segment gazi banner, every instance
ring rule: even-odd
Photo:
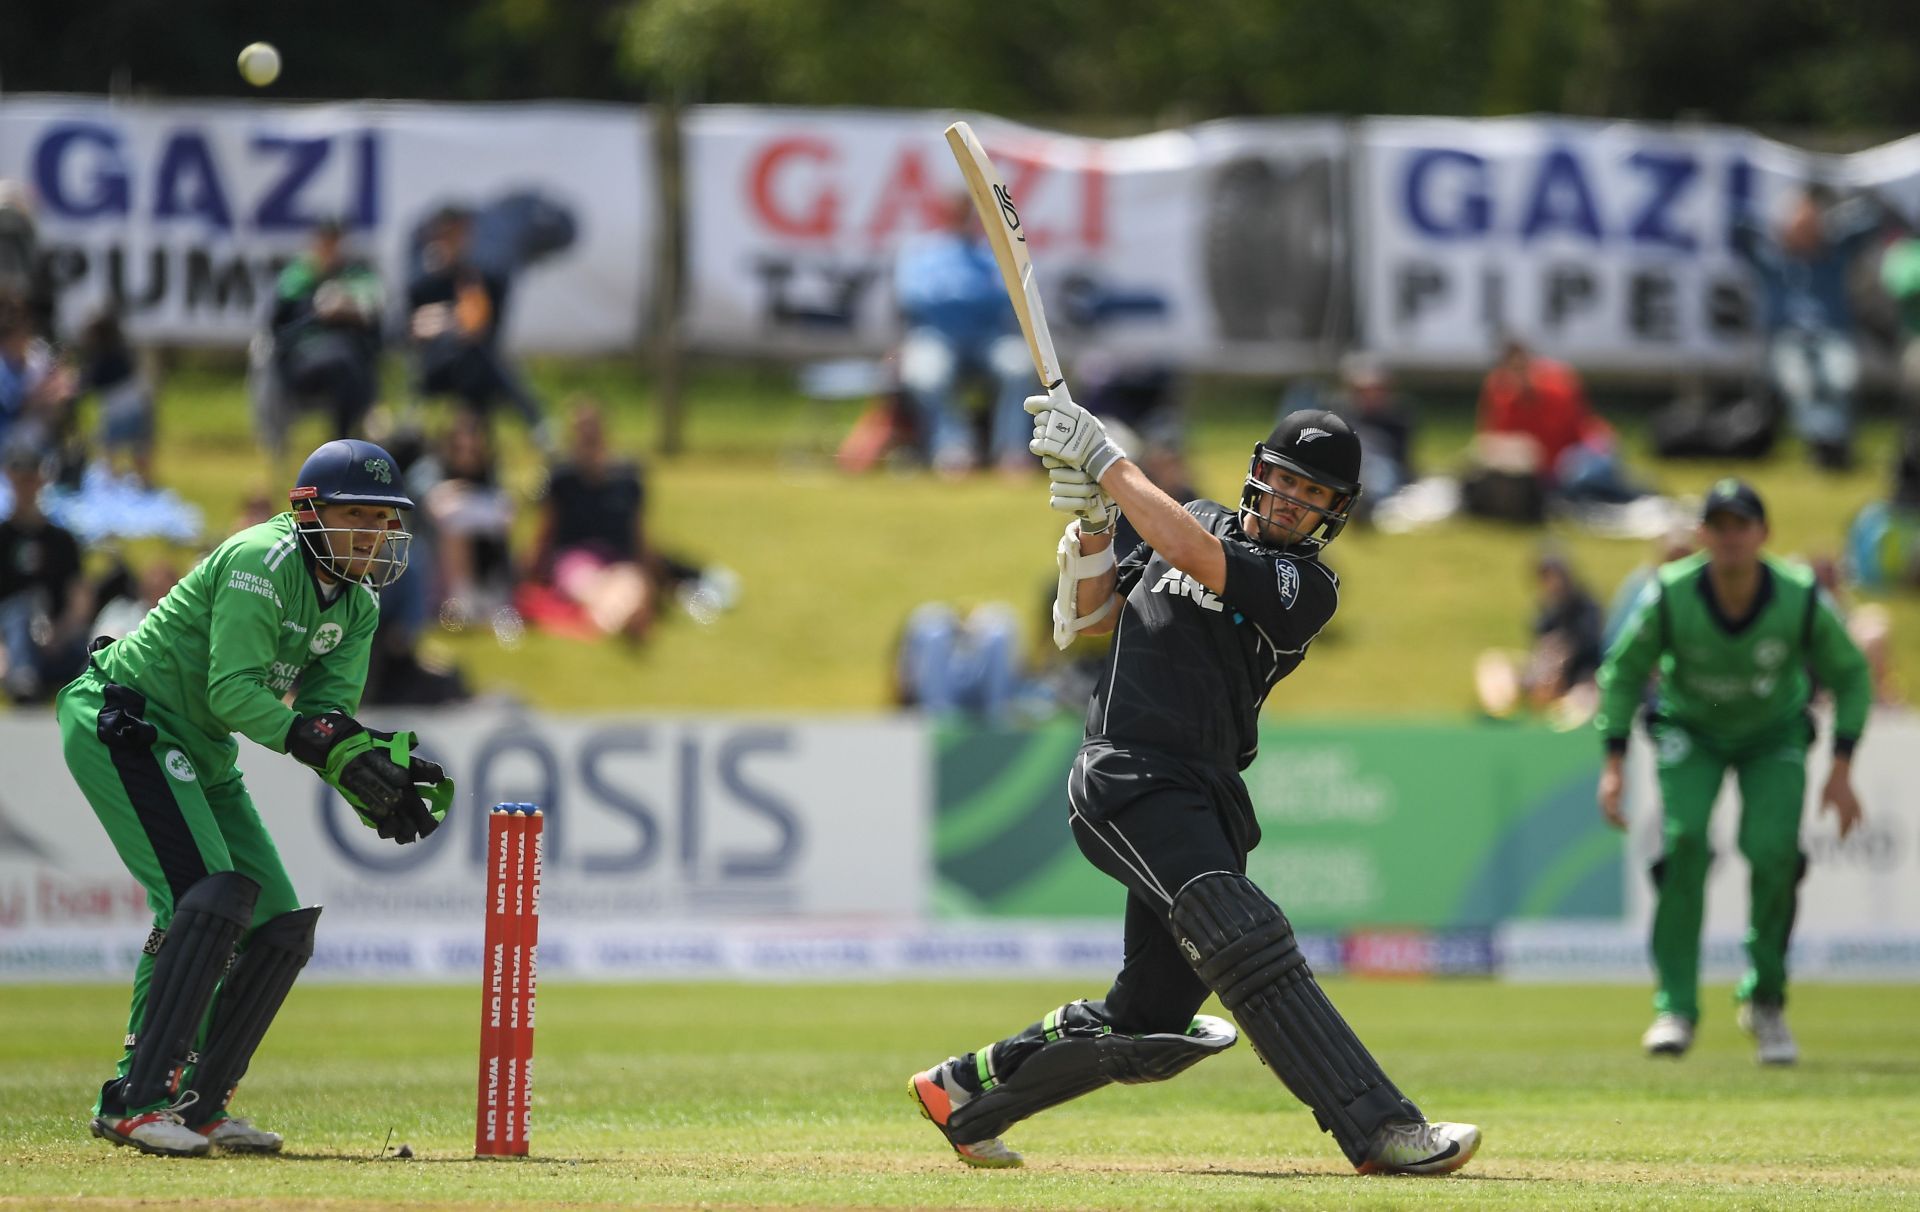
[[[1340,125],[1325,121],[1233,120],[1120,139],[1084,138],[968,114],[1019,206],[1054,336],[1071,376],[1078,358],[1095,353],[1214,369],[1281,372],[1324,361],[1346,332],[1345,139]],[[954,113],[700,106],[683,115],[687,296],[684,332],[690,345],[728,352],[888,351],[901,332],[893,281],[895,255],[906,242],[937,228],[965,187],[942,135]]]
[[[1815,178],[1835,187],[1873,185],[1900,193],[1903,179],[1920,178],[1920,155],[1868,153],[1852,158],[1807,153],[1737,129],[1542,118],[1493,119],[1381,118],[1359,122],[1355,155],[1361,254],[1355,265],[1363,344],[1405,365],[1484,369],[1508,334],[1590,370],[1743,370],[1755,363],[1759,319],[1752,271],[1733,249],[1733,227],[1745,217],[1770,232],[1798,188]]]
[[[655,214],[651,125],[645,109],[577,104],[452,106],[384,102],[305,105],[206,102],[166,104],[30,95],[0,101],[0,174],[31,189],[40,239],[61,289],[61,325],[70,335],[103,305],[117,305],[136,341],[209,346],[241,346],[262,325],[279,267],[302,249],[315,222],[330,217],[346,225],[350,253],[371,259],[381,272],[397,330],[422,223],[443,205],[463,205],[476,212],[475,255],[512,278],[504,332],[513,347],[559,352],[627,349],[641,330],[653,277]]]

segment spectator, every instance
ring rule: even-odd
[[[987,441],[992,460],[1005,471],[1030,472],[1035,465],[1026,447],[1033,427],[1022,403],[1035,384],[1033,366],[989,246],[982,237],[969,198],[963,192],[950,199],[943,228],[904,244],[895,263],[894,286],[906,329],[898,358],[901,383],[919,418],[918,428],[935,469],[946,474],[964,473],[979,464],[972,426],[955,407],[954,394],[964,375],[984,376],[991,396]]]
[[[1746,215],[1734,225],[1733,249],[1751,265],[1759,280],[1767,342],[1767,366],[1772,386],[1786,403],[1793,426],[1819,467],[1839,470],[1852,465],[1853,393],[1860,370],[1854,342],[1856,324],[1848,296],[1849,265],[1882,224],[1883,211],[1875,201],[1863,196],[1832,206],[1829,192],[1811,186],[1794,197],[1776,235],[1770,236]]]
[[[1840,562],[1831,556],[1819,556],[1807,561],[1813,572],[1816,585],[1825,593],[1830,604],[1843,621],[1848,635],[1866,658],[1869,672],[1873,704],[1881,706],[1900,705],[1904,700],[1893,664],[1892,614],[1883,604],[1857,601],[1847,583]]]
[[[155,426],[153,393],[139,370],[136,354],[127,338],[115,307],[103,307],[87,324],[80,338],[79,388],[82,393],[97,393],[99,401],[98,434],[99,453],[114,467],[125,453],[141,486],[153,487],[152,456]]]
[[[45,456],[37,447],[15,439],[0,456],[13,498],[12,515],[0,523],[0,685],[15,702],[41,702],[80,671],[94,609],[82,576],[81,550],[73,535],[48,520],[38,504],[41,490],[46,484]]]
[[[180,571],[172,560],[163,558],[152,561],[135,576],[127,578],[118,592],[110,592],[103,585],[98,596],[104,603],[89,630],[91,636],[118,639],[130,633],[180,579]]]
[[[442,441],[429,486],[422,495],[431,520],[440,580],[441,618],[456,625],[508,606],[514,589],[508,537],[515,513],[512,498],[499,483],[497,460],[488,428],[477,414],[457,410]]]
[[[10,180],[0,180],[0,296],[16,299],[25,310],[31,331],[49,339],[53,334],[56,295],[47,261],[40,248],[31,192],[24,184]]]
[[[1412,453],[1415,424],[1414,412],[1399,395],[1387,369],[1369,357],[1350,353],[1342,362],[1342,380],[1346,399],[1336,404],[1335,411],[1348,421],[1360,440],[1369,491],[1359,504],[1384,499],[1416,479]]]
[[[623,636],[636,643],[650,632],[664,597],[684,589],[690,612],[705,620],[731,602],[731,574],[719,569],[707,583],[700,568],[656,550],[644,531],[645,485],[640,466],[613,458],[608,446],[603,415],[597,404],[576,405],[570,418],[569,458],[553,467],[543,496],[532,566],[534,579],[580,610],[600,634]],[[540,619],[549,612],[530,606],[528,616]]]
[[[1920,425],[1909,425],[1901,435],[1889,497],[1866,503],[1849,522],[1846,540],[1846,559],[1850,575],[1868,589],[1920,588]]]
[[[1897,311],[1901,339],[1900,380],[1907,411],[1906,422],[1910,428],[1920,421],[1920,236],[1907,234],[1891,242],[1884,253],[1880,264],[1881,286]]]
[[[482,269],[472,258],[473,212],[466,207],[448,206],[438,211],[425,228],[418,269],[408,287],[409,327],[415,359],[416,390],[426,396],[449,395],[485,419],[502,397],[521,415],[537,443],[545,450],[552,444],[542,408],[501,348],[501,326],[509,282],[504,273]]]
[[[1470,511],[1538,520],[1551,496],[1572,502],[1614,504],[1635,500],[1645,494],[1624,476],[1612,428],[1591,409],[1578,374],[1566,364],[1535,355],[1522,341],[1509,339],[1499,362],[1488,372],[1481,389],[1473,453],[1475,468],[1463,490]],[[1501,486],[1505,483],[1531,481],[1533,493],[1521,493],[1530,503],[1526,510],[1488,508],[1487,488]]]
[[[1530,650],[1524,654],[1498,651],[1483,652],[1476,667],[1476,686],[1484,712],[1495,719],[1511,718],[1523,707],[1545,716],[1555,727],[1574,728],[1590,719],[1599,701],[1594,677],[1601,661],[1601,616],[1599,606],[1575,576],[1564,554],[1548,550],[1537,557],[1534,568],[1538,595]]]
[[[72,396],[73,379],[71,372],[57,362],[49,345],[36,335],[26,305],[18,296],[0,296],[0,447],[15,441],[37,446],[51,445],[66,428],[66,412]]]
[[[989,723],[1005,722],[1024,700],[1047,693],[1029,683],[1022,672],[1017,612],[1003,602],[981,603],[963,617],[954,607],[940,601],[916,606],[903,629],[896,662],[896,700],[899,706],[935,713],[963,713]]]
[[[1663,565],[1689,556],[1697,550],[1697,529],[1692,526],[1676,524],[1655,539],[1652,560],[1636,567],[1623,577],[1609,603],[1601,641],[1601,652],[1609,650],[1642,593]]]
[[[341,223],[328,219],[315,226],[308,251],[287,265],[280,275],[270,319],[274,378],[289,403],[325,408],[335,438],[358,436],[378,395],[383,289],[375,269],[363,261],[347,257],[344,247],[345,233]],[[278,453],[288,418],[282,414],[270,429],[270,443]]]

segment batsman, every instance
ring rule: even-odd
[[[379,610],[377,591],[405,571],[410,541],[399,512],[412,508],[390,454],[367,441],[341,440],[322,445],[304,462],[290,497],[293,510],[235,534],[205,558],[124,639],[94,641],[88,668],[59,694],[57,708],[65,760],[127,869],[145,887],[155,920],[136,970],[128,1026],[115,1075],[101,1086],[92,1121],[93,1135],[152,1154],[196,1157],[215,1147],[238,1152],[278,1152],[283,1138],[227,1111],[236,1086],[312,950],[320,906],[303,907],[239,772],[236,733],[312,767],[383,837],[404,845],[431,834],[443,818],[454,789],[438,765],[414,756],[415,735],[377,732],[355,721]]]
[[[1767,517],[1762,499],[1748,484],[1730,477],[1713,484],[1703,503],[1699,531],[1702,553],[1660,567],[1612,645],[1598,674],[1603,700],[1595,721],[1607,749],[1596,797],[1605,820],[1623,830],[1624,759],[1633,718],[1651,674],[1659,679],[1647,727],[1655,752],[1662,813],[1662,855],[1651,869],[1657,895],[1650,944],[1656,973],[1655,1018],[1641,1040],[1651,1055],[1680,1056],[1691,1048],[1699,1018],[1698,979],[1711,813],[1728,771],[1734,772],[1742,805],[1736,843],[1750,870],[1748,970],[1736,988],[1737,1021],[1754,1039],[1759,1063],[1784,1066],[1798,1060],[1798,1045],[1786,1023],[1787,950],[1806,862],[1799,840],[1812,726],[1808,712],[1815,677],[1834,694],[1833,761],[1821,798],[1845,838],[1862,816],[1851,780],[1851,757],[1866,723],[1872,688],[1867,662],[1808,568],[1766,555]]]
[[[1259,708],[1278,683],[1296,670],[1339,604],[1339,578],[1319,557],[1344,527],[1360,491],[1360,441],[1339,417],[1316,410],[1291,414],[1254,448],[1237,508],[1202,499],[1183,505],[1162,493],[1107,435],[1101,422],[1058,391],[1026,401],[1036,418],[1031,449],[1049,464],[1053,508],[1075,514],[1059,544],[1055,639],[1063,648],[1078,634],[1112,633],[1109,656],[1088,707],[1084,740],[1065,782],[1070,829],[1083,855],[1126,889],[1123,965],[1103,999],[1071,1002],[1011,1036],[912,1076],[909,1093],[964,1161],[983,1168],[1020,1165],[1000,1134],[1021,1119],[1109,1084],[1163,1081],[1232,1046],[1238,1034],[1226,1020],[1195,1013],[1216,993],[1261,1057],[1361,1173],[1444,1174],[1467,1163],[1481,1140],[1474,1125],[1429,1121],[1384,1072],[1315,980],[1283,909],[1245,874],[1260,832],[1242,773],[1256,757]],[[1112,552],[1112,526],[1122,509],[1145,541],[1117,565]]]

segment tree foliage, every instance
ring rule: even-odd
[[[182,96],[250,94],[232,67],[239,46],[262,37],[281,46],[288,68],[273,96],[326,98],[375,96],[473,100],[546,97],[980,109],[1035,121],[1119,127],[1232,115],[1403,113],[1465,115],[1548,112],[1657,119],[1692,117],[1755,125],[1885,131],[1920,125],[1920,26],[1909,0],[1195,0],[617,0],[484,0],[459,6],[372,0],[199,0],[187,5],[155,0],[9,0],[0,47],[0,84],[10,91],[125,91]]]

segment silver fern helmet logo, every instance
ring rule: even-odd
[[[386,459],[370,458],[364,461],[363,465],[370,475],[382,484],[390,484],[392,480],[392,471],[390,463]]]
[[[1316,427],[1308,427],[1301,430],[1296,439],[1298,443],[1303,444],[1320,438],[1332,436],[1331,432]]]

